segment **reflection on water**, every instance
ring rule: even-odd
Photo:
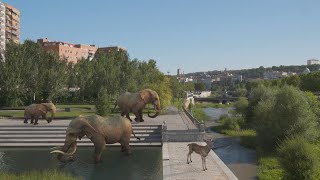
[[[214,120],[217,120],[221,117],[220,116],[225,114],[228,115],[228,112],[233,109],[235,108],[232,107],[229,107],[225,108],[204,108],[203,110],[210,118]]]
[[[149,147],[147,148],[132,148],[133,155],[129,156],[124,153],[121,153],[119,148],[106,148],[102,155],[103,163],[95,164],[93,162],[93,156],[94,148],[78,148],[76,153],[74,161],[67,163],[61,163],[57,160],[55,155],[51,155],[49,148],[0,148],[0,171],[21,172],[32,170],[60,169],[69,172],[75,176],[80,176],[88,180],[109,179],[141,180],[146,179],[158,180],[162,179],[162,152],[160,147]]]

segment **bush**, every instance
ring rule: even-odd
[[[96,113],[101,116],[105,116],[109,114],[110,113],[109,100],[107,93],[108,92],[104,89],[102,90],[100,90],[98,96],[95,106],[96,106]]]
[[[278,150],[281,163],[286,172],[284,176],[288,179],[306,180],[315,179],[319,169],[319,160],[318,153],[319,155],[319,150],[317,146],[310,143],[304,138],[300,136],[301,137],[290,138],[286,139],[279,147]]]
[[[245,115],[246,112],[248,107],[248,100],[246,98],[242,97],[240,97],[234,104],[235,108],[237,113],[244,115]]]
[[[231,130],[240,130],[240,126],[238,122],[238,118],[231,117],[227,117],[224,121],[223,123],[223,127],[226,129]]]
[[[262,98],[254,110],[254,120],[256,124],[257,137],[259,145],[264,150],[271,152],[275,150],[277,143],[281,142],[285,137],[288,137],[300,135],[312,141],[316,140],[318,135],[317,130],[317,123],[315,114],[311,110],[307,97],[305,93],[293,87],[289,86],[285,86],[274,93],[269,95],[268,98]]]
[[[263,180],[282,180],[284,176],[284,169],[282,168],[278,157],[273,155],[263,155],[259,160],[259,165],[257,175],[258,179]]]

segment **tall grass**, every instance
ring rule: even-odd
[[[3,180],[83,180],[83,178],[79,177],[75,177],[63,171],[55,170],[46,170],[42,171],[32,171],[21,173],[17,173],[1,172],[0,175],[0,179]]]

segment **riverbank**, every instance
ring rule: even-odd
[[[221,147],[214,150],[219,157],[230,169],[240,180],[257,179],[257,155],[255,151],[251,149],[246,148],[240,145],[240,137],[231,137],[226,135],[220,134],[211,130],[211,127],[218,125],[217,121],[221,115],[226,114],[232,109],[232,107],[226,108],[204,108],[204,112],[211,118],[204,122],[207,128],[207,132],[215,139],[215,147]]]

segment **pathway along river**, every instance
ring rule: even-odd
[[[204,108],[204,112],[212,119],[206,122],[207,131],[214,136],[215,142],[216,147],[222,146],[222,147],[214,150],[219,157],[230,169],[238,178],[240,180],[248,180],[257,179],[256,175],[257,173],[257,159],[255,151],[244,147],[240,145],[240,138],[232,137],[227,136],[222,134],[216,133],[210,130],[210,127],[217,125],[216,120],[218,120],[220,116],[224,114],[228,114],[228,111],[233,108]]]

